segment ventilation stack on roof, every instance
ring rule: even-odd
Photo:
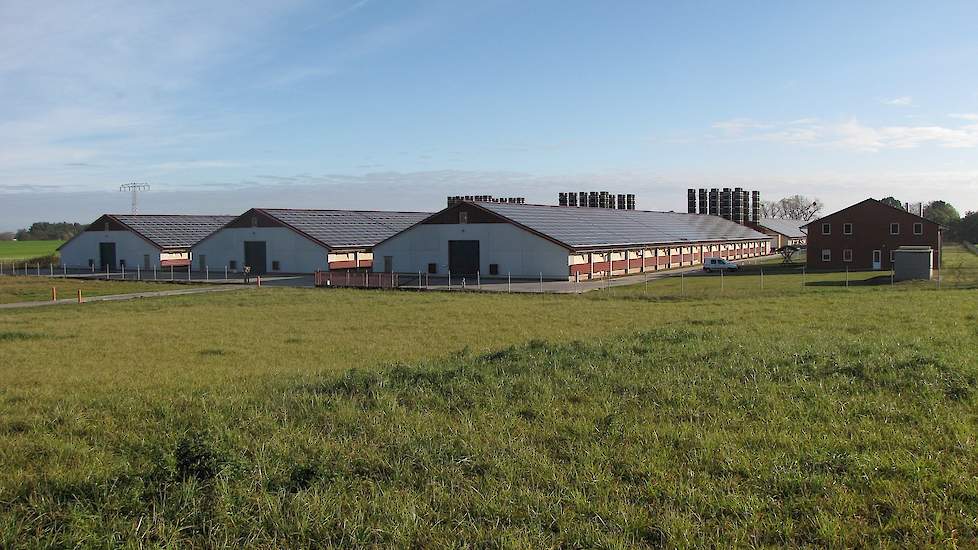
[[[617,209],[622,210],[628,209],[627,208],[626,194],[617,194],[617,201],[616,205]]]
[[[636,210],[636,198],[635,194],[626,194],[626,204],[627,210]]]
[[[560,192],[559,194],[558,205],[564,207],[569,206],[569,204],[568,193],[564,192]]]
[[[720,206],[720,191],[716,188],[712,188],[709,193],[709,206],[708,215],[719,216]]]
[[[708,214],[708,198],[707,189],[701,188],[698,192],[698,204],[699,202],[698,211],[701,214]]]
[[[695,214],[697,212],[696,207],[696,203],[697,197],[695,189],[689,188],[687,194],[688,208],[687,212],[691,214]]]
[[[732,221],[739,224],[743,224],[743,192],[742,188],[738,187],[734,189],[732,197]]]
[[[751,202],[752,202],[751,209],[751,222],[756,223],[760,220],[760,192],[755,190],[751,192],[752,197]]]
[[[729,220],[732,218],[732,190],[724,187],[720,195],[720,217]]]
[[[578,203],[577,203],[579,207],[585,207],[588,205],[587,202],[587,196],[588,198],[587,192],[579,192],[578,195]]]

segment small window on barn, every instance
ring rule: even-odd
[[[922,235],[923,233],[923,224],[919,222],[913,224],[913,234],[916,235]]]
[[[437,274],[437,264],[435,263],[428,263],[428,273],[431,274]]]
[[[108,231],[110,230],[110,226],[109,222],[105,222],[104,225],[104,231]]]
[[[459,211],[459,224],[467,224],[468,222],[468,212],[463,211]]]
[[[900,224],[898,223],[891,223],[890,226],[890,235],[899,235],[900,233]]]
[[[825,235],[830,235],[831,233],[831,224],[829,223],[823,223],[822,226],[822,234]]]
[[[843,261],[846,262],[852,262],[853,253],[853,249],[844,249],[843,254]]]
[[[831,261],[831,249],[822,249],[821,253],[822,259],[823,262],[827,262]]]
[[[254,227],[258,227],[258,220],[257,216],[253,216],[251,219],[251,226]]]
[[[280,262],[276,260],[272,260],[272,271],[280,271]]]
[[[853,224],[851,223],[844,223],[843,226],[843,234],[846,235],[852,235],[853,233]]]

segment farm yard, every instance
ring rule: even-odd
[[[397,292],[272,288],[208,295],[0,312],[0,485],[1,545],[96,546],[131,544],[182,546],[451,546],[455,545],[649,547],[723,544],[748,546],[967,545],[978,536],[978,461],[975,395],[978,372],[969,343],[978,335],[978,295],[965,284],[939,289],[932,283],[839,285],[839,274],[776,273],[771,265],[762,294],[758,272],[726,277],[722,294],[717,276],[673,278],[576,296]],[[962,271],[975,259],[962,249],[959,258]]]

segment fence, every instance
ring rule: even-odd
[[[372,288],[389,289],[399,288],[400,284],[398,274],[392,273],[354,272],[346,271],[342,272],[318,271],[314,275],[314,283],[316,287]]]

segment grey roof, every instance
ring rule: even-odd
[[[810,222],[803,221],[782,219],[766,218],[758,219],[758,225],[786,236],[790,238],[802,238],[806,236],[805,230],[801,229]]]
[[[771,238],[751,229],[720,217],[700,214],[551,206],[480,202],[475,204],[573,249],[638,245],[737,240],[768,239]]]
[[[427,218],[431,213],[338,210],[273,209],[257,209],[318,241],[330,248],[348,248],[371,247],[393,235]]]
[[[186,248],[190,247],[231,221],[236,216],[224,215],[146,215],[131,214],[127,215],[108,215],[162,248]]]

